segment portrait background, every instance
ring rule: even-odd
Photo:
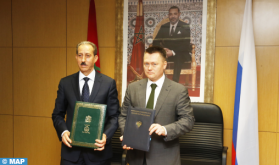
[[[202,18],[203,2],[201,1],[190,2],[178,3],[174,1],[156,0],[143,0],[144,17],[145,37],[145,48],[147,49],[153,41],[153,35],[155,28],[163,19],[168,18],[168,11],[171,6],[178,6],[181,12],[180,19],[190,25],[191,39],[191,43],[195,44],[196,60],[198,66],[201,62],[201,54],[202,32]],[[129,64],[129,60],[132,54],[133,45],[134,33],[136,22],[137,8],[137,4],[138,0],[129,0],[128,5],[128,56],[127,61]]]
[[[174,6],[178,6],[181,13],[180,20],[187,23],[190,27],[190,43],[195,45],[195,60],[196,64],[193,64],[195,68],[194,72],[192,67],[188,63],[188,67],[182,70],[188,69],[189,73],[185,73],[181,74],[179,82],[188,88],[189,93],[190,97],[200,97],[200,86],[201,78],[200,80],[201,72],[201,58],[202,36],[202,26],[203,4],[203,0],[189,1],[176,1],[154,0],[144,0],[143,3],[144,18],[145,42],[145,49],[147,49],[152,43],[159,30],[163,20],[168,20],[168,11],[170,7]],[[135,28],[136,24],[137,14],[137,8],[138,0],[128,0],[128,48],[127,64],[129,65],[131,61],[132,55]],[[173,75],[166,71],[165,74],[171,80]],[[173,66],[169,63],[167,69],[173,70]],[[189,56],[188,52],[185,52],[185,56]],[[127,84],[129,84],[129,80],[127,77]],[[188,45],[181,45],[182,47]],[[194,81],[191,80],[194,79]]]
[[[200,79],[200,89],[201,89],[199,97],[191,97],[191,100],[197,102],[213,102],[213,92],[214,70],[215,37],[216,15],[216,0],[195,0],[195,5],[188,5],[194,2],[193,0],[177,0],[175,1],[167,1],[165,2],[182,3],[188,3],[183,8],[194,9],[198,9],[197,4],[202,5],[203,11],[205,13],[202,18],[199,19],[199,11],[186,11],[181,17],[181,19],[188,19],[192,21],[191,34],[194,31],[199,31],[199,27],[194,27],[199,25],[199,22],[203,22],[204,27],[203,27],[201,32],[203,40],[199,35],[195,34],[193,36],[192,41],[198,45],[197,50],[196,61],[199,66],[203,66],[200,71],[201,76]],[[127,37],[131,38],[133,34],[131,31],[129,33],[128,26],[134,26],[132,16],[132,14],[128,15],[129,3],[131,4],[130,10],[136,10],[137,0],[130,1],[124,0],[123,8],[118,8],[118,13],[117,18],[123,18],[123,26],[121,26],[119,22],[117,27],[118,31],[123,30],[123,33],[118,35],[116,39],[118,42],[122,40],[123,42],[122,48],[119,42],[117,45],[116,54],[116,61],[122,61],[122,67],[118,66],[117,69],[120,72],[116,72],[115,77],[117,81],[118,89],[122,90],[121,96],[122,100],[127,86],[127,66],[130,46],[132,46],[130,42]],[[167,13],[170,6],[164,5],[165,9],[160,15],[158,11],[156,19],[151,18],[148,22],[145,22],[147,28],[146,33],[146,47],[150,42],[151,31],[153,26],[156,26],[156,21],[162,20],[162,19],[167,17]],[[149,5],[156,2],[149,0],[143,0],[143,5]],[[155,4],[155,7],[151,8],[153,11],[159,6]],[[144,13],[148,13],[148,10],[144,9]],[[160,0],[159,3],[162,3],[166,1]],[[147,14],[147,16],[152,16],[152,14]],[[122,58],[120,54],[123,51]],[[206,46],[201,46],[202,43]],[[181,4],[178,6],[181,8]],[[148,26],[153,25],[152,27]],[[202,57],[204,54],[204,58]]]

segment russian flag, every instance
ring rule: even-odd
[[[253,31],[252,14],[252,0],[246,0],[245,10],[244,15],[240,42],[238,63],[237,72],[236,84],[235,99],[234,111],[233,132],[232,157],[232,165],[259,165],[259,155],[258,132],[258,113],[257,90],[257,77],[256,64],[255,47]]]

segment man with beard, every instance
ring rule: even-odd
[[[168,59],[168,61],[170,61],[174,62],[174,66],[173,79],[174,81],[179,82],[180,74],[182,66],[182,64],[186,61],[191,61],[191,57],[189,54],[190,50],[190,29],[189,25],[184,22],[179,20],[180,16],[180,9],[176,6],[172,6],[169,10],[169,22],[161,26],[161,27],[158,33],[153,42],[154,47],[155,46],[159,46],[163,47],[166,51]]]

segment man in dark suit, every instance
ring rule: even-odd
[[[55,107],[52,115],[53,123],[57,133],[59,140],[63,142],[61,150],[61,165],[109,165],[112,152],[110,141],[114,133],[118,127],[119,103],[117,96],[118,95],[115,81],[111,78],[95,71],[93,66],[98,59],[97,52],[97,47],[92,42],[84,41],[77,45],[76,52],[76,58],[80,71],[76,73],[61,79],[58,87],[57,96],[55,103]],[[95,145],[99,147],[98,149],[93,149],[71,146],[70,132],[73,118],[75,103],[77,101],[91,102],[93,103],[106,104],[107,108],[105,120],[105,124],[102,139],[96,139]],[[65,115],[67,115],[66,122],[64,121]]]
[[[179,20],[180,14],[180,9],[176,6],[172,6],[169,10],[169,22],[161,26],[161,27],[153,42],[154,47],[155,46],[159,46],[164,47],[167,53],[168,61],[170,61],[174,62],[174,67],[173,80],[177,82],[179,82],[180,74],[182,66],[182,64],[186,61],[191,61],[191,56],[189,55],[190,49],[190,27],[186,23]]]
[[[180,84],[165,78],[164,71],[167,65],[165,50],[160,47],[154,46],[147,49],[144,55],[144,71],[148,79],[144,79],[130,84],[127,88],[123,104],[122,103],[121,113],[119,117],[119,125],[122,135],[125,134],[124,130],[128,106],[144,108],[147,107],[156,110],[154,122],[150,127],[149,130],[151,137],[150,149],[148,153],[140,150],[132,149],[124,144],[123,149],[128,149],[126,160],[129,165],[162,165],[180,165],[180,155],[179,136],[183,135],[191,130],[194,124],[194,119],[192,107],[190,105],[190,99],[188,93],[187,88]],[[121,136],[119,140],[123,141],[123,136]],[[150,107],[150,99],[152,103]]]

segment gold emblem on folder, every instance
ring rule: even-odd
[[[84,133],[90,134],[89,130],[89,126],[91,126],[87,124],[83,124],[85,125],[84,129],[85,130],[81,132]]]
[[[137,121],[136,124],[138,128],[142,125],[142,122],[141,121]]]
[[[91,123],[92,117],[88,115],[87,117],[86,115],[85,122],[87,123]]]

